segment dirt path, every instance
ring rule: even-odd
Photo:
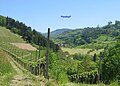
[[[24,73],[23,72],[18,66],[21,66],[17,63],[9,56],[9,58],[8,58],[12,66],[15,70],[17,73],[13,78],[10,84],[10,86],[35,86],[33,81],[31,77],[28,75]]]

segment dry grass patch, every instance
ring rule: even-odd
[[[70,55],[72,55],[76,53],[79,53],[85,55],[89,52],[88,51],[92,50],[93,49],[84,48],[86,49],[78,48],[65,48],[61,47],[62,51],[64,52],[68,51],[66,52],[69,52]],[[95,53],[98,54],[104,50],[105,49],[98,49],[100,50],[95,50],[89,53],[89,55],[94,55]]]
[[[80,53],[85,55],[85,53],[86,55],[88,51],[92,49],[87,49],[86,47],[86,49],[74,48],[62,48],[64,47],[60,48],[63,50],[64,53],[65,51],[69,52],[70,55],[72,55],[76,53]]]
[[[25,43],[10,43],[13,45],[21,49],[26,50],[33,51],[38,50],[36,48],[29,44]]]
[[[94,50],[92,53],[91,51],[89,55],[94,55],[96,52],[97,55],[101,53],[100,52],[104,51],[104,49],[100,49],[98,50]]]

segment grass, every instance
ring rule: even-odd
[[[54,81],[48,81],[46,84],[46,86],[108,86],[110,85],[106,85],[102,83],[98,84],[87,84],[77,83],[69,82],[65,84],[59,84],[54,82],[56,81],[52,82]],[[111,85],[109,86],[113,86],[115,85]]]
[[[76,53],[79,53],[85,55],[91,50],[93,49],[83,48],[66,48],[62,47],[60,48],[64,51],[62,52],[67,52],[65,51],[69,52],[70,55],[72,55]],[[95,53],[98,54],[102,51],[104,50],[102,49],[98,49],[100,50],[95,50],[89,53],[89,55],[94,55]]]
[[[74,83],[68,83],[65,85],[63,86],[106,86],[106,85],[101,83],[99,84],[86,84]]]
[[[11,52],[20,57],[22,57],[22,53],[24,55],[29,54],[29,51],[18,48],[11,44],[6,42],[0,42],[0,46],[5,49]]]
[[[16,72],[15,71],[9,62],[7,58],[9,56],[1,50],[0,51],[0,86],[8,86],[10,81],[11,81],[11,80],[13,76]]]
[[[12,43],[24,43],[25,41],[18,35],[13,33],[9,30],[4,27],[0,27],[0,41],[2,41]]]
[[[86,47],[86,49],[74,48],[66,48],[62,47],[60,48],[64,51],[62,52],[67,52],[65,51],[69,52],[70,56],[71,55],[76,53],[87,54],[88,51],[92,49],[87,49]]]

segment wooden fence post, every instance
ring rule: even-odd
[[[36,49],[36,62],[38,57],[37,51]]]
[[[40,59],[40,42],[39,45],[39,54],[38,59]]]
[[[49,53],[50,41],[49,42],[50,38],[50,28],[48,28],[48,32],[47,43],[47,47],[46,60],[46,68],[45,66],[46,70],[45,73],[46,71],[45,75],[45,78],[49,80],[48,71],[49,58]]]
[[[31,52],[31,62],[32,60],[32,50]]]

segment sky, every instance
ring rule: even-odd
[[[7,16],[8,16],[26,24],[27,26],[31,26],[33,30],[34,29],[36,29],[38,31],[43,33],[48,31],[46,30],[50,27],[51,31],[58,29],[67,28],[72,29],[88,27],[95,27],[98,25],[103,26],[107,24],[107,22],[111,21],[114,23],[115,20],[120,20],[120,0],[0,0],[0,15]],[[64,16],[68,15],[67,16],[71,15],[71,18],[61,18],[62,14]]]

